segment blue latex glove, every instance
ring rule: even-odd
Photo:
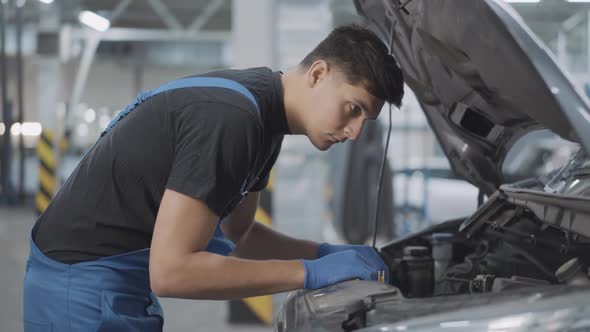
[[[385,279],[386,283],[389,283],[389,269],[385,263],[373,247],[365,245],[334,245],[327,243],[323,243],[318,247],[317,256],[319,258],[324,257],[324,256],[346,250],[353,250],[357,252],[366,260],[373,266],[377,269],[385,271]]]
[[[378,280],[378,268],[372,265],[355,250],[345,250],[336,253],[327,255],[321,258],[313,260],[302,260],[305,271],[305,279],[304,288],[309,289],[316,289],[328,286],[332,284],[351,279]]]

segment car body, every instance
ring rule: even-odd
[[[470,217],[447,221],[388,243],[380,248],[380,253],[390,268],[392,285],[356,280],[348,281],[317,290],[292,292],[276,317],[275,329],[282,331],[590,331],[590,281],[588,275],[590,260],[590,111],[587,102],[511,7],[500,0],[355,0],[357,11],[391,48],[403,71],[406,82],[416,95],[454,173],[478,188],[487,198]],[[518,173],[518,181],[502,172],[507,155],[521,138],[539,130],[547,130],[576,145],[566,162],[553,171],[539,172],[544,167],[531,167],[530,156],[518,162],[530,167],[530,172]],[[547,144],[536,144],[536,149],[544,150]]]

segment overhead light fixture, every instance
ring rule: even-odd
[[[504,0],[505,2],[512,3],[538,3],[542,0]]]
[[[79,14],[78,18],[80,22],[96,30],[103,32],[109,29],[110,25],[110,21],[106,18],[95,13],[90,11],[83,11]]]
[[[46,4],[50,4],[53,3],[54,0],[38,0],[41,2]]]
[[[42,125],[38,122],[24,122],[22,123],[16,122],[11,125],[10,131],[11,136],[18,136],[22,134],[24,136],[39,136],[42,131]],[[6,128],[4,123],[0,123],[0,137],[6,133]]]

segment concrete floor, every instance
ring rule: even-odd
[[[0,332],[22,331],[22,283],[25,261],[28,254],[28,234],[34,222],[35,217],[32,209],[0,208]],[[164,331],[182,332],[187,331],[236,331],[241,332],[272,331],[271,327],[257,326],[230,325],[226,322],[228,303],[221,301],[198,301],[167,299],[161,299],[166,317]]]

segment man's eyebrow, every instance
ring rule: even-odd
[[[356,103],[360,105],[363,110],[370,118],[372,120],[376,119],[377,117],[374,113],[370,112],[369,113],[370,108],[368,108],[366,104],[361,100],[355,100]]]

